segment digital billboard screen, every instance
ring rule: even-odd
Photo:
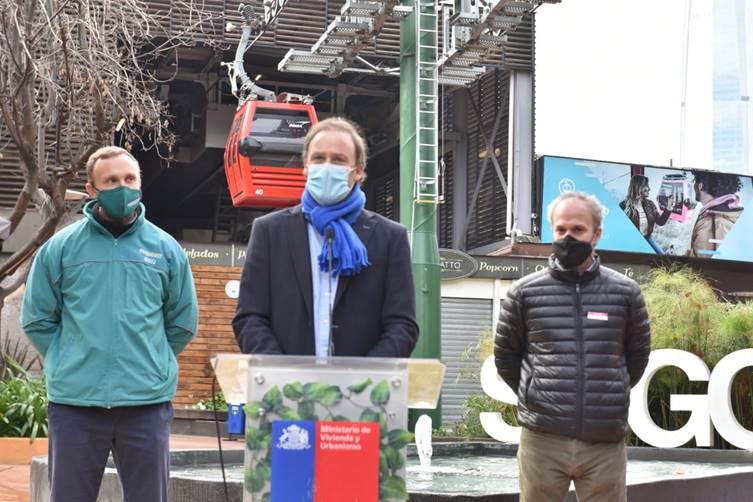
[[[546,156],[538,160],[542,177],[541,216],[541,242],[552,242],[552,230],[547,215],[547,207],[561,192],[574,190],[591,194],[598,198],[605,209],[603,235],[597,248],[607,250],[742,261],[753,261],[753,177],[702,170],[692,170]]]

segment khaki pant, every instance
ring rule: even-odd
[[[531,431],[523,427],[517,456],[520,474],[520,502],[562,502],[566,496],[572,480],[574,484],[579,502],[626,502],[626,449],[623,442],[607,443],[590,443],[562,436]]]

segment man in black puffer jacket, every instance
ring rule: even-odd
[[[518,454],[522,502],[563,501],[572,479],[580,501],[626,501],[625,475],[626,457],[624,438],[628,429],[627,420],[631,387],[639,381],[647,364],[650,351],[650,320],[637,282],[601,265],[594,249],[602,234],[603,208],[596,198],[577,192],[566,192],[549,205],[549,218],[552,224],[554,241],[548,269],[528,275],[512,286],[503,302],[495,339],[495,361],[499,374],[518,395],[518,420],[523,427]]]

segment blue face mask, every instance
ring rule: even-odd
[[[349,185],[349,176],[352,168],[346,166],[334,164],[312,164],[308,166],[308,175],[306,183],[306,188],[311,195],[320,205],[325,206],[336,204],[346,198],[352,188]]]

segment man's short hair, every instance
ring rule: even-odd
[[[330,117],[314,125],[309,131],[306,136],[303,148],[303,160],[306,161],[307,155],[310,144],[319,133],[326,131],[337,131],[346,133],[350,136],[355,147],[356,159],[356,165],[366,166],[367,152],[366,142],[360,132],[360,128],[353,122],[343,117]]]
[[[87,178],[89,182],[94,182],[93,174],[95,165],[99,160],[103,160],[115,157],[120,155],[124,155],[132,159],[139,169],[140,172],[140,167],[138,161],[129,151],[117,146],[106,146],[100,148],[90,155],[86,163]]]
[[[735,174],[719,172],[713,172],[693,170],[694,182],[703,184],[703,191],[715,198],[729,194],[734,194],[738,192],[742,189],[742,183],[739,176]]]
[[[577,200],[583,202],[588,208],[591,214],[594,225],[594,230],[602,228],[604,214],[604,210],[603,206],[596,197],[582,192],[572,191],[568,192],[563,192],[548,205],[548,219],[551,225],[554,211],[559,204],[567,200]]]

